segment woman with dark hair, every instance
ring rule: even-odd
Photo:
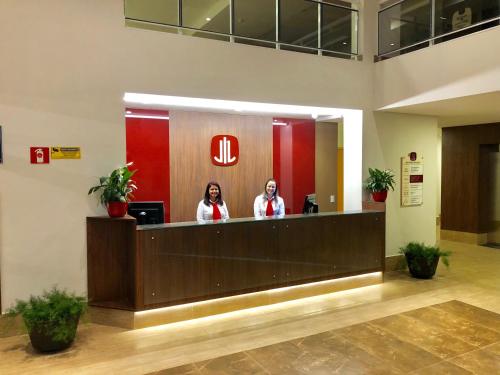
[[[200,221],[207,220],[211,220],[228,219],[229,215],[227,207],[225,203],[222,199],[222,195],[220,185],[216,182],[212,181],[207,184],[205,192],[204,199],[200,201],[198,206],[197,213],[197,220]]]
[[[264,192],[256,197],[254,203],[254,214],[256,218],[262,218],[268,216],[281,216],[285,214],[285,210],[284,201],[278,194],[278,187],[276,181],[272,178],[266,181],[264,188]]]

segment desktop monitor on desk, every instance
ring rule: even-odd
[[[136,218],[138,225],[159,224],[164,224],[164,205],[163,201],[145,201],[143,202],[137,201],[135,202],[130,202],[128,206],[128,214]]]

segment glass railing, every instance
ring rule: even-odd
[[[500,0],[403,0],[386,7],[379,12],[378,21],[378,60],[389,58],[452,39],[481,30],[499,25],[500,17]]]
[[[125,0],[125,16],[127,25],[132,26],[240,43],[313,54],[347,58],[358,58],[358,12],[350,2],[338,0],[179,0]]]

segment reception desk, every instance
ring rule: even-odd
[[[189,222],[138,226],[134,218],[128,217],[117,219],[105,217],[87,217],[88,291],[90,305],[132,311],[140,311],[220,298],[326,280],[383,271],[385,242],[385,213],[377,211],[357,211],[325,213],[306,215],[288,215],[282,218],[268,218],[261,220],[252,218],[230,219],[224,222],[209,222],[205,223]]]

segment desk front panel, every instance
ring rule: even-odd
[[[385,242],[385,222],[384,213],[376,212],[354,214],[314,216],[284,219],[214,224],[210,225],[168,227],[157,229],[137,231],[138,250],[142,257],[144,308],[172,305],[252,292],[351,275],[382,270]]]

